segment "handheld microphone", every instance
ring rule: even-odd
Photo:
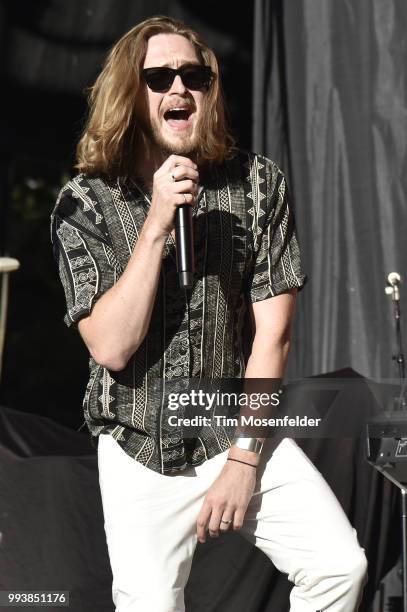
[[[180,286],[182,289],[192,287],[193,281],[193,275],[195,270],[193,232],[192,211],[192,207],[186,203],[177,208],[175,222],[176,253],[177,257],[177,268]]]

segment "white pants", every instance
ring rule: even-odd
[[[110,435],[102,434],[99,439],[98,454],[99,476],[108,549],[113,575],[112,593],[117,612],[184,612],[184,589],[189,575],[196,542],[196,520],[208,489],[220,472],[226,460],[227,451],[196,467],[176,475],[161,475],[140,464],[127,455]],[[358,544],[356,535],[335,496],[319,472],[293,440],[285,438],[273,453],[264,446],[255,492],[248,507],[241,533],[263,551],[280,571],[286,574],[294,585],[290,597],[291,612],[351,612],[356,610],[365,578],[367,565],[364,553]]]

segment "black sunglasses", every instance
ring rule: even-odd
[[[193,64],[183,65],[180,69],[175,69],[167,67],[155,67],[147,68],[142,70],[142,75],[148,86],[153,92],[164,92],[169,90],[176,76],[179,75],[185,87],[192,90],[199,90],[208,88],[214,76],[209,66],[197,65]]]

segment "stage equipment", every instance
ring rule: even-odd
[[[395,405],[395,408],[406,408],[405,393],[405,363],[402,344],[401,317],[400,300],[400,286],[402,281],[400,273],[395,272],[388,273],[387,281],[387,285],[384,292],[388,295],[391,295],[394,308],[395,331],[396,337],[396,344],[398,352],[395,356],[394,354],[392,358],[397,363],[400,382],[400,395],[397,401],[399,405]]]
[[[401,495],[402,554],[402,578],[403,612],[407,612],[407,491],[407,410],[398,409],[374,420],[367,424],[367,458],[370,463],[387,478],[400,489]]]
[[[405,373],[405,365],[402,342],[400,298],[401,275],[396,272],[390,272],[387,278],[386,294],[391,295],[394,308],[394,314],[397,354],[391,357],[398,365],[399,383],[399,392],[397,397],[393,397],[392,409],[387,411],[367,424],[367,458],[370,463],[387,478],[400,489],[401,495],[402,552],[402,580],[403,612],[407,612],[407,471],[407,409],[405,397],[406,382]]]
[[[8,300],[8,289],[9,273],[17,270],[20,266],[19,260],[7,257],[0,257],[0,273],[2,277],[1,287],[0,310],[0,380],[1,378],[3,353],[6,328],[6,323]]]

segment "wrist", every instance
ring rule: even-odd
[[[261,454],[262,449],[264,440],[264,438],[248,437],[249,436],[240,435],[236,433],[233,440],[233,444],[240,449],[250,451],[259,454]]]
[[[168,236],[169,232],[168,232],[156,223],[151,218],[147,217],[144,223],[142,231],[144,238],[148,241],[152,243],[160,243],[164,244]]]
[[[241,449],[233,444],[229,449],[228,458],[229,458],[249,463],[253,465],[258,466],[260,461],[260,454],[247,450]]]
[[[228,457],[243,461],[247,461],[257,466],[260,461],[260,455],[263,444],[263,439],[252,438],[235,435],[232,445],[230,448]]]

